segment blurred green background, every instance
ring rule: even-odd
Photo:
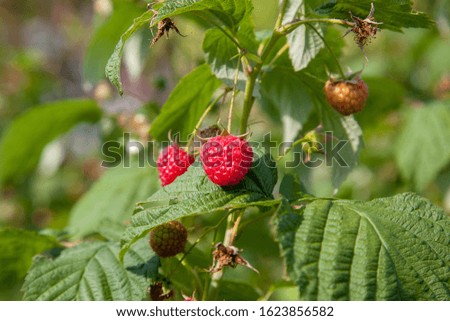
[[[171,34],[170,41],[162,39],[150,51],[151,31],[144,30],[130,40],[125,50],[123,75],[125,94],[122,99],[103,77],[104,66],[120,35],[146,7],[145,1],[2,0],[0,7],[0,136],[18,116],[40,104],[70,98],[92,98],[102,107],[103,117],[97,124],[80,124],[45,147],[36,170],[18,182],[2,183],[0,197],[0,228],[11,227],[55,233],[66,228],[74,205],[105,172],[101,165],[101,145],[108,140],[120,140],[123,132],[131,132],[136,140],[144,138],[149,124],[179,79],[204,59],[200,44],[203,38],[202,26],[189,17],[176,18],[177,25],[186,38]],[[434,139],[449,137],[450,123],[450,47],[449,0],[415,1],[415,9],[428,13],[437,22],[434,30],[408,29],[402,34],[383,30],[367,49],[369,63],[362,76],[371,89],[366,110],[356,116],[364,132],[365,146],[359,164],[340,189],[337,197],[364,200],[393,195],[405,191],[414,191],[428,198],[450,214],[450,139],[443,150],[435,150]],[[295,299],[296,289],[284,283],[277,245],[273,239],[268,217],[263,216],[247,227],[236,246],[245,245],[244,256],[261,271],[261,276],[240,268],[226,273],[226,279],[242,279],[253,286],[256,296],[270,296],[274,279],[280,288],[273,293],[272,299]],[[255,0],[254,18],[257,31],[272,28],[277,12],[278,0]],[[276,124],[256,106],[252,112],[254,139],[274,128],[275,138],[281,139],[281,124]],[[358,70],[364,65],[364,57],[349,35],[340,60],[343,66]],[[0,299],[20,299],[21,275],[14,278],[0,278]],[[318,174],[311,189],[318,195],[329,195],[330,184]],[[214,218],[193,218],[190,226],[214,225]],[[205,240],[201,246],[206,252],[211,240]],[[49,128],[55,125],[50,122],[36,125]],[[342,36],[346,29],[338,28]],[[21,146],[18,137],[17,150]]]

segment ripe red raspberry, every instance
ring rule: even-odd
[[[183,252],[185,245],[187,241],[187,231],[183,224],[177,221],[170,221],[170,222],[160,225],[153,229],[150,233],[150,239],[149,243],[154,252],[159,256],[163,258],[174,256],[179,253]]]
[[[159,156],[157,163],[159,175],[162,185],[163,186],[167,185],[171,183],[179,176],[185,173],[190,165],[194,162],[194,158],[192,155],[188,155],[184,150],[180,148],[175,144],[173,144],[165,148]]]
[[[232,135],[227,136],[217,136],[210,139],[202,147],[200,157],[207,175],[213,183],[222,186],[235,185],[241,182],[247,173],[252,164],[253,154],[253,150],[246,140]]]
[[[326,95],[328,101],[333,108],[344,115],[349,115],[361,111],[364,107],[368,94],[368,86],[363,80],[358,77],[351,80],[341,80],[337,81],[330,79],[327,81],[324,88]]]

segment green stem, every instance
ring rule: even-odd
[[[232,117],[234,104],[236,95],[237,95],[237,85],[239,73],[240,60],[241,62],[240,55],[238,59],[237,58],[237,63],[234,81],[233,86],[233,90],[230,105],[228,119],[227,129],[228,133],[231,133],[232,125]]]
[[[251,110],[254,102],[253,92],[255,85],[257,73],[252,73],[247,79],[244,99],[242,116],[240,124],[240,133],[241,135],[246,133],[247,131],[248,121]]]
[[[335,61],[337,67],[342,79],[345,79],[345,74],[336,56],[331,48],[328,44],[325,39],[320,33],[312,24],[308,24],[309,28],[310,26],[320,38],[331,55]]]
[[[286,43],[276,54],[274,57],[267,66],[266,70],[269,69],[270,69],[270,67],[274,65],[274,64],[289,48],[289,44]]]
[[[246,133],[247,129],[249,116],[254,102],[253,92],[256,81],[261,71],[262,67],[280,38],[288,34],[301,25],[315,23],[328,23],[348,26],[352,26],[352,23],[340,19],[318,18],[295,20],[282,26],[281,24],[284,14],[283,8],[285,9],[285,2],[284,2],[280,13],[277,20],[275,28],[270,39],[264,49],[261,55],[261,62],[255,65],[251,74],[248,75],[245,93],[244,103],[240,127],[240,134]]]
[[[236,45],[239,50],[243,51],[243,47],[240,44],[238,40],[233,36],[230,34],[223,28],[218,24],[213,23],[215,26],[217,28]]]
[[[291,22],[279,27],[277,30],[280,34],[286,35],[293,31],[298,27],[301,25],[305,24],[316,23],[325,23],[341,25],[349,26],[353,26],[353,23],[343,20],[339,19],[323,18],[310,18],[312,19],[295,20]]]
[[[197,16],[205,21],[210,23],[216,27],[218,29],[228,38],[241,50],[243,50],[244,49],[236,38],[231,34],[211,17],[211,16],[207,14],[203,14],[199,12],[197,12]]]
[[[208,114],[215,105],[228,91],[229,90],[224,90],[224,92],[215,98],[208,107],[207,107],[198,121],[191,135],[187,144],[187,149],[188,151],[193,142],[198,131],[204,120]]]
[[[278,41],[283,35],[279,33],[275,29],[269,41],[265,47],[261,55],[261,62],[255,65],[252,72],[247,75],[247,79],[244,97],[243,111],[240,126],[240,135],[245,134],[247,131],[249,115],[253,106],[254,100],[253,93],[255,86],[256,81],[261,71],[262,67],[264,63],[267,59],[270,53]]]
[[[281,160],[283,158],[296,146],[302,143],[309,142],[310,142],[310,140],[304,137],[296,141],[285,151],[283,155],[279,155],[277,159],[277,160]]]
[[[286,0],[282,0],[282,4],[281,2],[280,7],[281,8],[275,25],[275,29],[279,28],[282,24],[282,21],[284,17],[287,7],[288,1]]]

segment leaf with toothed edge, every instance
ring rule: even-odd
[[[146,286],[158,275],[159,259],[150,249],[145,239],[135,244],[126,257],[123,264],[118,260],[119,244],[111,242],[86,242],[63,251],[60,256],[54,259],[42,257],[36,257],[23,285],[24,300],[91,300],[99,301],[110,300],[142,300],[146,295]]]
[[[165,187],[151,196],[147,201],[139,204],[131,220],[131,225],[124,233],[121,242],[122,249],[120,254],[121,259],[132,244],[144,236],[153,228],[161,224],[187,216],[206,214],[214,212],[235,210],[253,206],[270,207],[278,204],[280,200],[273,200],[272,192],[277,180],[277,171],[269,154],[264,154],[254,148],[255,155],[254,166],[248,173],[242,182],[236,186],[226,187],[221,187],[211,182],[198,162],[194,163],[185,174],[176,179],[173,183]]]
[[[107,77],[113,85],[115,85],[120,95],[123,95],[123,91],[120,74],[121,60],[125,44],[128,39],[140,28],[145,24],[149,24],[154,14],[150,11],[147,11],[139,17],[134,19],[133,23],[121,37],[115,48],[113,53],[109,59],[106,66],[105,71]]]
[[[276,217],[277,236],[290,278],[297,283],[301,299],[306,300],[450,300],[450,272],[448,259],[450,255],[450,220],[446,214],[427,200],[412,193],[405,193],[393,197],[377,199],[367,202],[343,200],[317,200],[300,207],[293,207],[286,201],[281,205]]]

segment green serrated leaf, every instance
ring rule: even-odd
[[[322,106],[322,125],[323,133],[319,135],[321,143],[319,153],[312,153],[308,162],[301,161],[301,157],[294,162],[295,166],[288,165],[295,168],[300,181],[304,186],[307,193],[318,196],[327,197],[334,195],[358,162],[361,151],[364,146],[362,131],[353,116],[344,117],[336,112],[329,106]],[[299,148],[296,152],[298,155],[306,153]]]
[[[307,120],[313,106],[313,100],[307,86],[301,77],[292,70],[281,67],[277,67],[265,73],[262,79],[261,89],[262,105],[268,104],[271,106],[265,106],[270,110],[276,110],[283,125],[283,142],[293,142]]]
[[[179,132],[181,139],[186,139],[192,132],[198,120],[208,105],[214,92],[220,85],[220,81],[216,79],[207,65],[204,64],[199,66],[187,75],[183,77],[171,93],[165,104],[163,106],[160,113],[151,125],[150,134],[156,139],[162,141],[167,140],[169,130],[174,134]]]
[[[294,175],[289,174],[285,174],[287,175],[284,175],[282,181],[281,180],[279,191],[282,196],[291,201],[297,199],[303,194],[305,193],[305,189]]]
[[[301,25],[287,36],[289,47],[289,56],[292,62],[293,67],[297,71],[301,70],[307,67],[309,63],[313,60],[324,46],[321,36],[323,37],[323,32],[319,24],[313,24],[311,25]]]
[[[66,132],[80,122],[89,122],[93,123],[98,121],[101,115],[101,111],[94,100],[64,100],[37,106],[27,111],[23,114],[15,119],[4,132],[0,141],[0,183],[21,181],[34,170],[39,161],[41,153],[45,146],[60,135]]]
[[[136,164],[129,168],[121,167],[109,169],[75,205],[70,214],[68,228],[73,238],[76,239],[81,238],[95,232],[99,232],[99,230],[106,220],[110,223],[122,223],[130,218],[132,214],[137,202],[156,191],[160,185],[157,174],[156,168],[140,168]]]
[[[405,193],[394,197],[378,199],[368,202],[340,200],[317,200],[297,210],[284,203],[277,215],[277,230],[281,248],[286,260],[290,276],[298,285],[301,299],[308,300],[450,300],[450,272],[448,259],[450,255],[450,220],[446,214],[427,200],[411,193]]]
[[[234,81],[236,73],[237,62],[239,58],[239,54],[238,49],[234,43],[228,38],[224,36],[221,30],[217,29],[210,29],[206,31],[203,43],[203,50],[205,53],[205,57],[206,61],[210,66],[216,77],[222,81],[228,86],[232,88],[234,85]],[[238,76],[237,88],[242,91],[245,91],[246,77],[241,67]]]
[[[364,146],[362,131],[359,125],[352,116],[343,117],[332,110],[326,105],[323,115],[323,129],[325,132],[330,131],[333,137],[333,140],[339,144],[340,141],[345,142],[343,148],[339,150],[339,154],[342,158],[344,162],[340,165],[337,161],[332,163],[332,182],[334,188],[338,188],[357,164],[361,150]]]
[[[323,32],[319,24],[313,24],[311,25],[301,25],[287,36],[287,42],[289,46],[289,56],[295,71],[301,70],[307,67],[309,63],[313,60],[324,46],[324,44],[321,38],[323,36]],[[286,11],[283,19],[283,23],[288,23],[297,18],[305,17],[305,4],[303,0],[288,0],[286,7]]]
[[[126,31],[128,26],[132,23],[134,18],[142,12],[136,5],[128,2],[120,2],[120,5],[116,6],[112,14],[95,32],[90,40],[84,57],[83,70],[84,79],[93,84],[105,78],[105,72],[104,67],[107,63],[108,59],[113,51],[116,44],[119,40],[121,35]]]
[[[374,16],[376,21],[384,23],[379,27],[396,31],[400,31],[404,28],[429,28],[433,25],[433,21],[424,13],[412,11],[412,1],[408,0],[332,0],[315,9],[316,13],[334,18],[350,20],[349,12],[351,11],[353,15],[364,19],[369,14],[371,3],[374,3],[375,8],[375,12]]]
[[[130,249],[123,265],[119,261],[117,257],[119,249],[118,243],[106,242],[86,242],[75,247],[64,250],[60,256],[55,259],[40,257],[35,260],[27,276],[23,287],[24,293],[24,300],[87,300],[91,301],[120,300],[141,300],[146,297],[146,289],[151,280],[156,278],[158,272],[159,260],[153,253],[144,239]]]
[[[434,102],[421,108],[409,110],[406,116],[405,125],[396,144],[395,153],[395,158],[401,173],[408,180],[413,182],[415,187],[418,191],[422,191],[433,181],[436,176],[450,161],[450,109],[449,107],[450,101],[443,101],[441,102]]]
[[[11,288],[20,283],[24,280],[26,273],[32,263],[32,259],[34,256],[50,249],[62,247],[56,239],[50,236],[40,234],[36,232],[32,231],[12,229],[0,229],[0,290],[6,290]]]
[[[121,36],[118,43],[117,43],[113,53],[110,57],[107,63],[105,68],[105,72],[107,77],[113,85],[115,85],[121,96],[123,93],[123,91],[120,74],[121,60],[123,52],[124,47],[127,40],[138,30],[143,26],[150,23],[153,16],[153,12],[147,11],[134,20],[133,23]]]
[[[276,168],[269,155],[259,156],[256,152],[256,158],[254,162],[254,166],[239,185],[231,187],[221,187],[211,182],[198,162],[194,163],[185,174],[176,179],[173,183],[160,190],[150,197],[145,203],[141,203],[132,217],[131,225],[124,234],[121,241],[122,248],[121,255],[122,257],[131,245],[139,239],[143,237],[153,228],[161,224],[187,216],[199,215],[222,211],[226,211],[254,206],[268,207],[276,205],[280,202],[272,199],[272,192],[277,180]]]
[[[251,0],[170,0],[164,2],[162,6],[158,9],[158,13],[155,19],[154,25],[155,24],[163,19],[185,13],[192,12],[202,12],[206,13],[212,17],[219,19],[224,24],[232,29],[237,29],[239,24],[253,8]]]

